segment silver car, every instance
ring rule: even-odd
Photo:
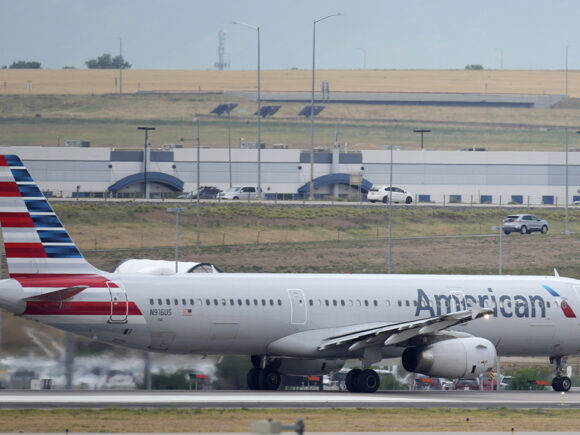
[[[547,221],[540,219],[535,216],[527,214],[519,214],[515,215],[509,215],[503,222],[502,229],[506,235],[512,232],[519,232],[522,234],[527,234],[536,231],[546,234],[549,228]]]

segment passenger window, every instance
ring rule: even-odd
[[[369,304],[368,300],[364,300],[365,307],[366,305],[368,308]]]
[[[190,305],[193,306],[194,304],[194,299],[190,299]]]
[[[410,304],[409,300],[407,300],[406,299],[405,304],[408,308],[410,305]]]
[[[262,305],[265,306],[266,304],[266,300],[264,299],[262,299]]]
[[[401,307],[402,305],[402,301],[400,300],[398,300],[398,306]]]
[[[170,305],[170,299],[166,299],[166,305]]]
[[[325,305],[328,306],[329,306],[329,300],[325,300]]]
[[[387,299],[386,302],[386,306],[389,307],[390,307],[390,300]]]
[[[162,305],[162,299],[158,299],[158,305]]]
[[[550,303],[548,300],[546,303],[547,308],[550,308]]]
[[[352,300],[348,300],[348,306],[351,307],[353,306],[353,301]]]
[[[360,300],[356,300],[356,306],[359,307],[361,306],[361,301]]]
[[[206,304],[207,306],[211,305],[211,303],[210,299],[206,299]]]
[[[378,305],[378,301],[377,300],[373,300],[373,304],[376,308]]]
[[[185,305],[183,306],[187,305],[186,299],[182,299],[182,305]]]
[[[313,306],[313,300],[310,299],[309,301],[309,305],[312,306]]]
[[[219,303],[217,299],[214,299],[214,304],[216,307]]]
[[[345,301],[343,300],[341,300],[341,306],[345,306]]]
[[[278,305],[281,306],[282,306],[282,302],[279,298],[278,300]]]
[[[175,306],[179,305],[178,299],[174,299],[174,305],[177,305]]]
[[[230,299],[230,305],[233,306],[234,306],[235,303],[233,299]]]
[[[256,299],[252,300],[254,301],[254,306],[257,306],[258,304],[258,300]]]
[[[322,304],[321,305],[321,300],[319,299],[317,299],[316,303],[319,308]]]
[[[154,305],[154,299],[150,299],[150,305]]]
[[[242,300],[240,299],[238,299],[238,305],[241,306],[242,304]]]
[[[197,301],[197,305],[201,306],[202,304],[202,299],[198,298]]]
[[[225,306],[226,305],[226,301],[227,300],[223,299],[221,301],[222,306]]]
[[[333,305],[336,306],[337,306],[337,300],[333,300]]]

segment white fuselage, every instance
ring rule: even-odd
[[[94,315],[83,313],[27,313],[23,307],[16,309],[0,298],[0,305],[29,318],[97,340],[134,348],[172,353],[211,354],[249,354],[312,358],[357,358],[360,354],[342,347],[320,351],[316,348],[324,339],[356,329],[416,320],[467,309],[489,308],[494,311],[490,318],[474,320],[450,329],[488,339],[495,345],[498,355],[570,355],[580,352],[580,319],[574,316],[580,313],[580,281],[567,278],[532,276],[377,275],[315,274],[192,274],[161,277],[141,274],[107,276],[119,288],[113,296],[110,288],[87,289],[70,300],[79,302],[99,300],[118,304],[126,294],[130,308],[116,306],[111,315]],[[383,357],[399,356],[404,349],[396,346],[386,346],[381,349]],[[300,339],[294,341],[285,339],[293,336]]]

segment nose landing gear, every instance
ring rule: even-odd
[[[564,376],[564,366],[567,361],[566,357],[554,356],[550,358],[550,363],[553,365],[556,376],[552,381],[552,387],[554,391],[562,392],[566,392],[570,390],[571,386],[571,380],[568,376]]]

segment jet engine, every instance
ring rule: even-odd
[[[495,366],[497,354],[494,345],[488,340],[477,337],[466,337],[449,339],[420,347],[412,347],[405,349],[402,355],[402,364],[406,371],[424,374],[428,376],[451,378],[476,377],[491,370]]]
[[[306,375],[323,375],[331,372],[340,370],[343,366],[346,360],[333,359],[335,360],[315,359],[305,359],[283,358],[278,369],[279,373],[289,375],[303,376]]]

